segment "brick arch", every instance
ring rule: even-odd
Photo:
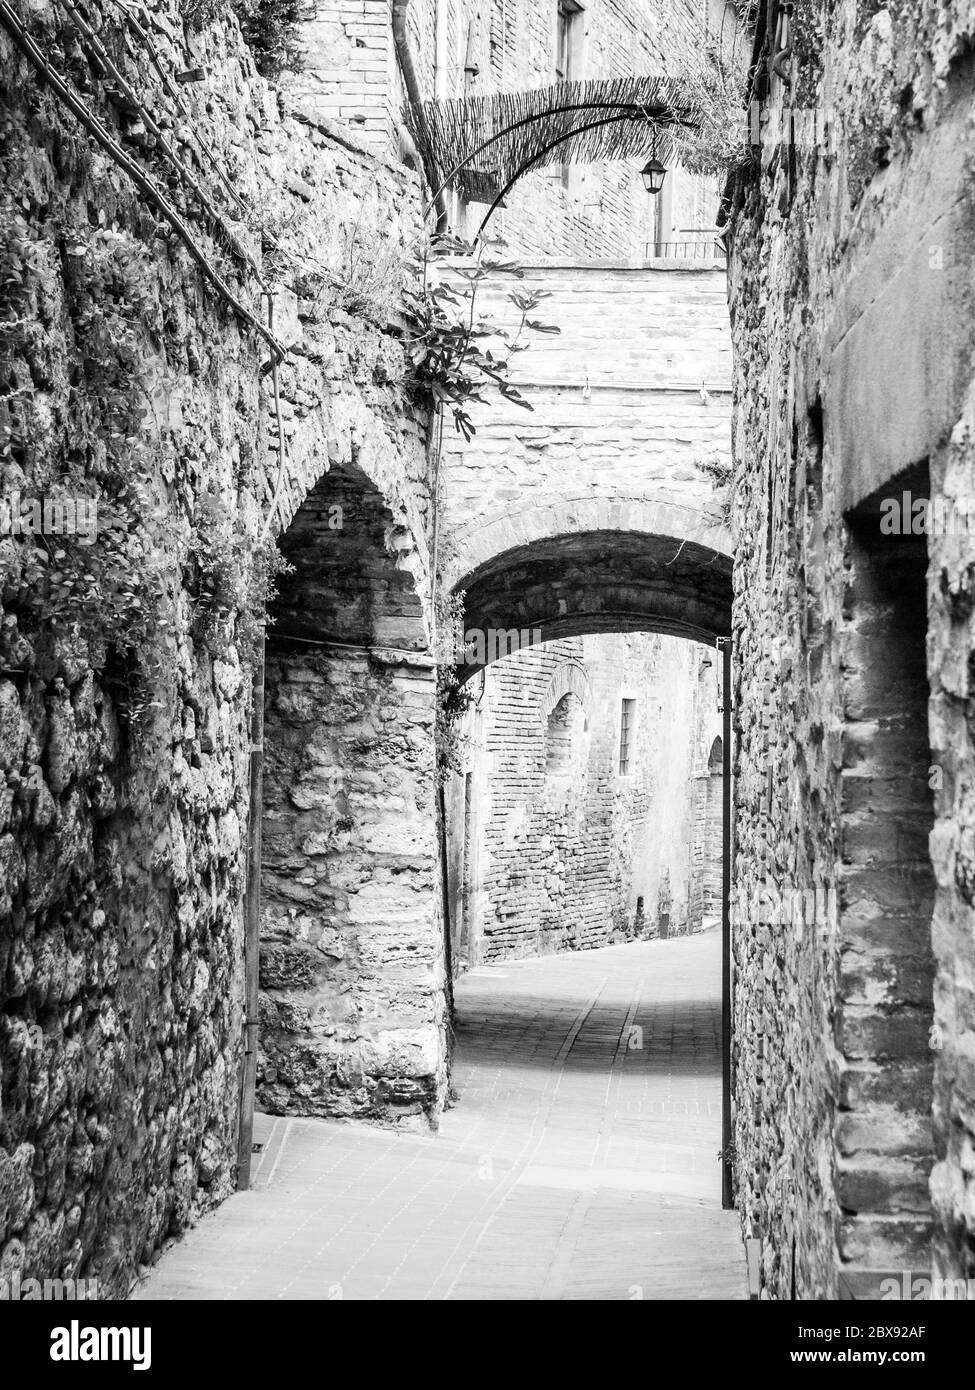
[[[570,497],[543,494],[529,505],[460,526],[451,532],[449,539],[450,559],[443,569],[446,586],[455,591],[464,589],[464,580],[502,554],[550,538],[614,531],[677,537],[731,558],[731,537],[723,519],[707,498],[695,507],[668,495],[614,495]]]
[[[582,667],[568,661],[559,667],[553,675],[541,704],[541,716],[544,721],[563,697],[570,693],[575,694],[584,708],[589,709],[591,688],[588,676]]]
[[[685,515],[687,530],[679,530],[672,512],[665,517],[668,530],[630,530],[635,518],[621,509],[614,528],[547,535],[508,548],[457,579],[454,592],[464,593],[464,625],[468,640],[464,677],[512,649],[567,637],[604,632],[648,631],[675,635],[710,644],[717,637],[730,635],[732,591],[730,554],[707,543],[709,528],[692,514]]]

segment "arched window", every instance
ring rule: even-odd
[[[719,736],[714,739],[712,744],[708,760],[708,771],[721,773],[723,766],[723,746],[721,737]]]

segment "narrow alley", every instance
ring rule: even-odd
[[[300,1301],[685,1301],[664,1332],[723,1377],[743,1343],[761,1376],[811,1361],[937,1363],[943,1304],[975,1297],[975,0],[108,0],[0,0],[0,1306],[25,1305],[7,1340],[19,1361],[122,1363],[160,1378],[253,1375],[254,1299],[265,1345],[308,1345]],[[395,1322],[357,1339],[348,1308],[311,1333],[385,1353]]]
[[[259,1116],[253,1188],[236,1194],[164,1255],[133,1297],[154,1299],[745,1299],[744,1255],[736,1213],[720,1209],[720,930],[690,936],[631,943],[573,954],[509,961],[472,970],[457,983],[456,1100],[433,1137],[312,1119]]]

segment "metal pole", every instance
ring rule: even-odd
[[[732,1131],[732,1005],[731,974],[732,964],[730,903],[732,866],[731,862],[732,770],[731,744],[732,732],[732,638],[719,638],[717,644],[723,655],[722,690],[723,737],[722,742],[722,1208],[734,1208],[733,1171],[731,1159]]]
[[[242,1072],[237,1171],[237,1190],[249,1189],[253,1137],[258,1041],[260,912],[262,831],[264,698],[265,674],[265,641],[262,627],[259,652],[256,658],[252,689],[247,880],[244,917],[245,992],[244,1007],[244,1055]]]
[[[445,953],[445,971],[446,975],[445,990],[449,1018],[452,1024],[454,1012],[452,919],[448,874],[449,866],[448,843],[448,826],[445,793],[442,785],[437,788],[437,829],[439,845],[442,906]]]

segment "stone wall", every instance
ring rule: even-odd
[[[484,960],[600,946],[635,936],[674,935],[700,929],[706,920],[714,925],[713,874],[721,869],[720,794],[709,802],[707,761],[718,726],[715,654],[706,648],[670,637],[635,634],[574,638],[522,650],[491,665],[474,682],[473,705],[466,717],[462,770],[449,787],[452,922],[455,969]],[[621,767],[621,702],[628,700],[628,761]]]
[[[972,967],[970,674],[972,541],[968,527],[953,535],[882,529],[886,498],[968,498],[972,492],[972,18],[966,5],[877,7],[843,0],[823,17],[797,6],[792,21],[794,91],[775,78],[762,96],[768,121],[759,165],[732,184],[732,314],[736,351],[735,1029],[737,1178],[744,1222],[761,1236],[766,1297],[877,1296],[884,1277],[912,1270],[957,1278],[975,1273],[975,1207]],[[777,140],[787,107],[818,113],[825,138],[790,144]],[[804,926],[758,900],[768,890],[820,895]]]
[[[316,117],[348,125],[376,153],[387,153],[395,133],[396,107],[401,88],[397,79],[392,34],[390,0],[329,0],[317,7],[302,27],[303,62],[299,73],[284,75],[285,87],[298,98],[305,109],[314,112]]]
[[[263,910],[260,965],[262,993],[258,1104],[271,1113],[352,1116],[411,1124],[435,1122],[445,1096],[446,1062],[443,932],[439,908],[433,737],[436,680],[424,612],[408,568],[397,567],[386,543],[393,524],[386,502],[358,470],[333,468],[308,496],[281,545],[295,571],[283,579],[267,640],[263,849]]]
[[[416,183],[404,169],[360,148],[352,136],[289,107],[258,75],[233,23],[188,31],[172,6],[153,9],[151,35],[166,75],[203,68],[205,81],[163,86],[135,27],[122,39],[118,10],[87,7],[105,45],[223,218],[223,231],[207,216],[128,97],[104,84],[59,10],[41,3],[21,15],[48,59],[181,213],[203,255],[255,317],[267,315],[248,255],[273,287],[275,332],[290,350],[279,372],[286,463],[280,470],[267,349],[120,169],[90,139],[0,33],[3,137],[2,261],[4,497],[94,497],[102,526],[91,548],[69,535],[2,539],[0,890],[0,1273],[97,1276],[103,1294],[124,1291],[138,1263],[234,1186],[243,1035],[242,971],[251,671],[257,635],[247,599],[261,588],[255,542],[277,494],[276,532],[290,522],[310,489],[333,464],[356,466],[383,500],[391,547],[421,609],[427,600],[425,419],[407,395],[401,333],[348,252],[363,224],[393,264],[416,235]],[[387,724],[416,728],[409,677],[375,672]]]

